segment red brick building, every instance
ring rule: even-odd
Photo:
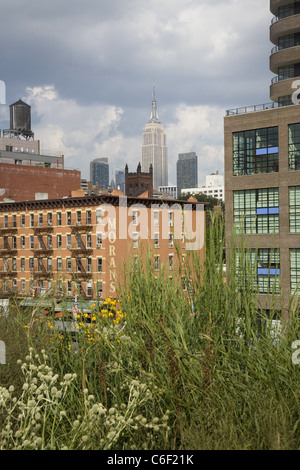
[[[62,168],[48,168],[37,166],[30,166],[0,163],[0,202],[4,202],[9,200],[17,202],[34,200],[42,194],[47,194],[49,199],[60,198],[70,196],[72,190],[80,189],[81,184],[81,172],[76,170],[66,170]]]

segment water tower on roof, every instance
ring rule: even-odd
[[[31,106],[26,103],[20,99],[16,102],[10,105],[10,129],[4,130],[3,135],[7,137],[21,139],[30,140],[34,140],[34,134],[31,130]]]

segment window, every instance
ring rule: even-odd
[[[81,211],[77,211],[76,214],[76,225],[81,225]]]
[[[159,233],[154,233],[154,246],[155,248],[159,248]]]
[[[67,293],[70,295],[72,291],[72,285],[71,281],[67,281]]]
[[[238,233],[252,234],[269,233],[279,233],[279,192],[278,188],[268,188],[264,189],[235,191],[234,192],[234,220],[237,232]]]
[[[82,246],[82,241],[81,234],[77,234],[76,237],[77,248],[81,248]]]
[[[97,233],[97,241],[96,248],[101,248],[102,246],[102,235],[101,233]]]
[[[169,226],[173,226],[173,213],[169,212],[168,215],[168,224]]]
[[[43,241],[43,237],[39,235],[38,236],[38,247],[39,249],[43,249],[44,245]]]
[[[295,294],[300,295],[300,249],[298,248],[296,249],[291,249],[290,252],[290,266],[291,286],[291,290],[292,294]]]
[[[173,248],[174,246],[174,236],[171,232],[169,235],[169,248]]]
[[[67,234],[67,249],[70,249],[71,247],[71,234]]]
[[[59,233],[57,236],[57,248],[61,248],[62,246],[62,237]]]
[[[57,271],[61,271],[62,269],[62,260],[61,258],[57,258]]]
[[[280,266],[279,249],[259,249],[257,255],[257,277],[258,293],[279,293],[280,288],[279,284],[280,278]],[[251,250],[254,252],[256,250]]]
[[[38,218],[38,220],[39,226],[43,226],[43,213],[39,213]]]
[[[21,292],[24,293],[25,291],[25,279],[21,279]]]
[[[298,124],[293,124],[289,125],[289,170],[293,171],[296,170],[300,170],[300,123],[296,123]]]
[[[87,282],[86,286],[87,288],[87,296],[91,297],[93,294],[92,288],[92,284],[91,282]]]
[[[91,258],[87,258],[86,263],[86,268],[87,272],[90,272],[88,273],[92,272],[92,260]]]
[[[47,218],[48,226],[52,226],[52,213],[48,213],[47,216]]]
[[[102,258],[97,258],[97,271],[98,273],[102,273]]]
[[[21,227],[25,227],[25,214],[21,214]]]
[[[62,216],[61,212],[57,212],[57,226],[61,226],[62,224]]]
[[[4,228],[8,228],[8,215],[4,215]]]
[[[295,186],[297,187],[290,187],[289,190],[289,205],[290,225],[290,233],[300,233],[300,186]]]
[[[21,271],[25,271],[25,258],[21,258],[20,263],[20,269]]]
[[[271,127],[261,129],[237,132],[233,134],[233,172],[234,176],[245,175],[249,175],[261,173],[269,173],[278,172],[278,127]]]
[[[154,226],[159,226],[159,213],[158,211],[154,211]]]
[[[99,298],[102,298],[103,294],[103,286],[102,281],[98,281],[97,284],[97,293]]]
[[[34,214],[30,214],[30,227],[33,227],[34,225]]]
[[[135,226],[139,225],[138,224],[138,217],[137,212],[138,211],[134,210],[132,212],[132,224]]]
[[[16,216],[15,214],[13,215],[12,216],[12,227],[15,228],[17,227],[17,223]]]
[[[292,65],[289,65],[278,67],[278,81],[285,80],[290,78],[294,78],[295,74],[295,64],[290,64]]]
[[[66,213],[67,225],[69,225],[70,227],[71,223],[71,212],[68,212]]]
[[[44,271],[44,267],[43,260],[42,258],[38,258],[38,271],[42,272]]]
[[[21,236],[21,249],[25,249],[25,236]]]
[[[48,235],[47,238],[47,245],[48,249],[52,249],[52,235]]]
[[[17,240],[16,236],[12,236],[12,247],[13,249],[17,249]]]
[[[92,246],[92,241],[91,234],[87,234],[86,239],[86,246],[87,248],[91,248]]]
[[[47,261],[47,266],[48,272],[51,272],[52,270],[52,258],[48,258]]]
[[[81,259],[77,258],[76,261],[76,271],[78,272],[82,272],[82,264]]]
[[[16,271],[17,269],[17,262],[16,258],[12,258],[12,271]]]
[[[8,238],[6,235],[4,238],[4,249],[8,249],[9,247]]]
[[[33,271],[34,267],[34,258],[30,258],[29,261],[29,267],[30,271]]]
[[[91,210],[87,210],[86,213],[86,223],[87,225],[91,225],[92,221],[91,223]]]
[[[102,211],[101,209],[97,209],[96,214],[96,220],[97,224],[101,225],[102,221]]]
[[[66,260],[66,264],[67,272],[71,272],[72,270],[72,260],[71,258],[67,258]]]
[[[169,270],[172,270],[173,268],[174,255],[173,254],[169,254]]]
[[[138,246],[138,233],[133,233],[133,248],[137,248]]]
[[[155,270],[159,270],[160,266],[160,260],[159,256],[155,256],[154,259],[154,264]]]
[[[237,259],[236,257],[237,267],[238,281],[240,285],[250,286],[255,291],[262,294],[280,293],[280,254],[279,249],[271,249],[265,248],[263,249],[247,249],[242,253],[237,251]]]

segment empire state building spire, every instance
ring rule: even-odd
[[[155,86],[153,86],[152,101],[152,106],[151,115],[149,123],[160,123],[158,116],[157,107],[156,99],[155,94]]]
[[[153,85],[152,103],[151,118],[145,126],[142,139],[142,172],[148,173],[152,164],[153,172],[153,185],[154,189],[158,190],[160,186],[168,186],[168,152],[165,133],[163,124],[159,121],[155,93],[155,88]]]

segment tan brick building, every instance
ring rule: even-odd
[[[92,300],[109,296],[116,297],[117,283],[121,279],[123,260],[130,259],[137,263],[141,252],[144,257],[151,246],[154,270],[158,270],[164,263],[171,277],[178,274],[178,261],[176,254],[177,243],[183,258],[189,250],[197,250],[203,259],[205,216],[203,204],[166,200],[161,203],[154,199],[128,198],[117,195],[102,195],[104,196],[79,197],[0,204],[0,285],[1,295],[6,297],[12,294],[25,297],[35,292],[39,294],[53,288],[54,295],[59,295],[63,291],[72,298],[75,291],[84,298]]]

